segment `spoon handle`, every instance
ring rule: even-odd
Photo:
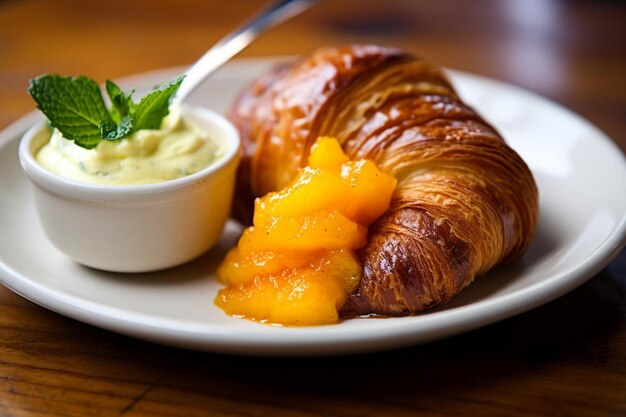
[[[273,2],[253,16],[245,23],[220,40],[190,67],[174,99],[175,103],[181,103],[214,71],[246,47],[265,31],[299,14],[314,5],[320,0],[279,0]]]

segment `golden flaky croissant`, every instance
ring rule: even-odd
[[[306,162],[311,145],[321,135],[336,137],[350,158],[369,158],[399,180],[390,208],[369,230],[368,244],[358,252],[364,271],[359,285],[343,308],[342,315],[378,314],[387,316],[411,314],[447,302],[457,293],[498,263],[518,257],[526,250],[533,236],[538,216],[538,193],[532,176],[527,166],[490,125],[460,100],[440,68],[424,60],[396,49],[369,45],[357,45],[338,49],[322,49],[295,63],[274,69],[241,94],[229,114],[242,135],[242,155],[235,208],[237,218],[250,221],[254,197],[285,187]]]

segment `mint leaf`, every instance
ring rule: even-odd
[[[46,115],[52,126],[58,129],[65,138],[74,140],[76,144],[88,149],[96,146],[101,139],[100,123],[111,121],[111,116],[107,110],[99,87],[94,81],[86,77],[62,77],[55,74],[37,77],[30,82],[29,92],[37,104],[38,108]]]
[[[173,97],[185,77],[181,76],[174,80],[169,82],[157,88],[157,89],[143,97],[141,100],[130,113],[134,122],[133,125],[133,130],[146,129],[159,129],[163,118],[169,113],[169,105]]]
[[[123,138],[132,134],[133,130],[132,120],[129,116],[125,116],[120,120],[119,124],[109,121],[103,121],[100,126],[102,139],[115,141]]]
[[[120,123],[123,118],[128,115],[130,111],[135,105],[131,97],[134,92],[134,89],[127,95],[123,93],[121,89],[116,84],[109,80],[106,80],[105,87],[112,104],[112,107],[110,111],[112,119],[117,123]]]
[[[107,80],[105,87],[112,104],[111,111],[107,110],[99,87],[96,82],[86,77],[63,77],[53,74],[41,76],[32,80],[28,91],[36,102],[38,107],[48,118],[52,127],[57,128],[65,138],[72,140],[79,146],[89,149],[94,148],[102,139],[115,141],[124,138],[141,129],[159,129],[163,118],[169,113],[169,105],[185,76],[164,84],[142,98],[138,105],[131,98],[134,90],[126,95],[113,81]]]

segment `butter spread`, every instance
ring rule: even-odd
[[[187,176],[203,169],[215,161],[220,156],[220,149],[207,133],[191,121],[183,118],[178,111],[172,111],[163,121],[160,130],[139,130],[129,137],[116,141],[103,140],[93,149],[85,149],[64,138],[58,130],[54,130],[49,141],[37,152],[36,159],[46,169],[61,176],[87,183],[120,185],[125,184],[143,184],[161,182]]]

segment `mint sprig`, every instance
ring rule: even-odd
[[[52,126],[59,130],[65,138],[72,140],[79,146],[89,149],[93,148],[102,140],[119,140],[141,129],[159,129],[162,120],[169,112],[169,104],[184,79],[184,75],[160,86],[136,103],[131,98],[134,90],[126,95],[113,81],[107,80],[105,87],[112,104],[111,110],[106,108],[100,88],[96,82],[86,77],[64,77],[54,74],[41,76],[31,80],[28,91],[35,101],[39,109],[46,115]]]

